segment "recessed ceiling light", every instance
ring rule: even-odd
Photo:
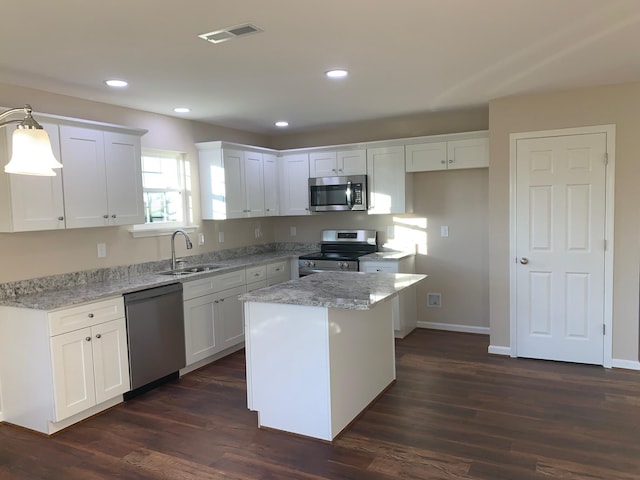
[[[122,88],[128,86],[128,82],[127,82],[123,80],[111,79],[105,81],[105,84],[111,87],[118,88]]]
[[[177,107],[172,110],[176,113],[187,113],[191,112],[191,109],[187,107]]]
[[[325,71],[325,75],[329,78],[335,79],[340,78],[344,78],[348,76],[349,72],[345,69],[333,69],[326,72]]]
[[[288,127],[289,123],[286,121],[277,121],[276,123],[275,121],[275,126],[283,128],[286,127]]]

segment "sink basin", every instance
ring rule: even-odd
[[[159,272],[160,275],[187,275],[196,273],[205,272],[211,271],[219,269],[224,267],[221,265],[197,265],[195,266],[187,267],[169,271]]]

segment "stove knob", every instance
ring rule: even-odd
[[[311,268],[315,267],[315,262],[313,261],[306,261],[306,265],[307,267],[311,267]]]
[[[339,265],[341,269],[348,269],[348,263],[346,262],[341,262]]]

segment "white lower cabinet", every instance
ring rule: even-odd
[[[417,322],[416,287],[411,287],[404,290],[392,300],[392,313],[394,328],[394,333],[397,338],[403,338],[416,328]],[[414,273],[414,256],[408,256],[398,260],[374,261],[360,261],[360,271],[371,273],[379,272],[392,273]]]
[[[122,296],[83,305],[48,312],[44,311],[6,307],[0,307],[0,379],[3,389],[3,415],[6,422],[47,434],[51,434],[121,402],[122,394],[130,390],[126,326]]]
[[[255,266],[227,273],[222,273],[201,279],[184,282],[183,288],[185,331],[186,365],[199,367],[229,352],[235,351],[236,347],[244,345],[245,335],[242,302],[238,301],[238,296],[247,292],[285,281],[290,280],[290,263],[287,259],[264,265]]]
[[[235,271],[183,283],[185,331],[186,365],[192,365],[224,350],[240,344],[244,341],[244,335],[241,304],[236,297],[246,291],[246,276],[245,269]]]
[[[51,346],[55,402],[55,420],[60,421],[123,393],[129,391],[129,377],[126,326],[126,319],[122,318],[91,327],[51,337]]]

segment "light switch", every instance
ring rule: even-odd
[[[205,236],[202,232],[198,234],[198,245],[201,246],[205,244]]]
[[[219,232],[218,237],[219,244],[220,243],[224,243],[224,232]]]
[[[448,237],[449,235],[449,231],[448,226],[443,226],[445,225],[441,226],[441,237]]]
[[[106,244],[104,243],[98,243],[97,246],[97,254],[98,258],[105,258],[107,254],[106,248]]]

